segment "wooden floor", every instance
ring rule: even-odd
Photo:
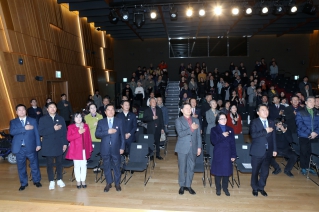
[[[152,210],[171,211],[288,211],[319,211],[319,187],[305,177],[298,173],[296,169],[293,169],[294,178],[290,178],[281,173],[277,176],[270,174],[265,190],[269,193],[267,198],[260,195],[257,197],[252,196],[251,191],[249,174],[240,174],[241,182],[241,187],[229,188],[231,195],[230,197],[225,196],[223,192],[221,196],[216,196],[215,191],[215,186],[204,188],[201,179],[203,174],[195,173],[192,187],[198,193],[193,196],[187,192],[183,195],[178,195],[178,191],[179,187],[177,178],[178,174],[177,157],[174,153],[176,138],[170,138],[168,149],[168,154],[164,161],[158,161],[152,176],[146,187],[143,186],[144,173],[134,173],[134,175],[127,185],[122,185],[122,192],[116,192],[114,187],[107,193],[102,192],[105,184],[95,183],[92,170],[88,170],[87,189],[77,189],[75,183],[68,181],[72,169],[67,169],[64,176],[65,188],[59,188],[49,191],[48,186],[49,185],[45,168],[41,168],[42,180],[43,188],[36,188],[32,183],[22,192],[18,191],[19,183],[16,165],[11,165],[6,161],[0,160],[0,211],[75,211],[148,211]]]

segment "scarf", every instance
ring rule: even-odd
[[[235,114],[231,113],[230,114],[230,115],[232,122],[233,125],[237,125],[237,121],[233,120],[236,118],[238,118],[238,114],[236,112]]]

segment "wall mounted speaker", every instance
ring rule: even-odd
[[[37,76],[34,78],[38,81],[43,81],[43,76]]]
[[[16,80],[19,82],[25,82],[25,75],[16,75]]]
[[[23,65],[23,59],[21,58],[19,58],[18,63],[21,65]]]

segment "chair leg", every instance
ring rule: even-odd
[[[130,176],[125,183],[125,186],[128,182],[132,177],[132,172],[130,170]],[[126,180],[126,175],[125,178]],[[126,170],[126,172],[127,172],[127,171]]]
[[[74,175],[74,169],[73,169],[71,174],[71,178],[69,180],[72,182],[76,179],[73,177]]]

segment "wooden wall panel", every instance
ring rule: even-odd
[[[310,36],[310,41],[309,56],[309,66],[307,70],[307,74],[309,78],[310,81],[316,83],[316,87],[319,88],[319,53],[318,55],[319,49],[319,30],[315,30]]]

